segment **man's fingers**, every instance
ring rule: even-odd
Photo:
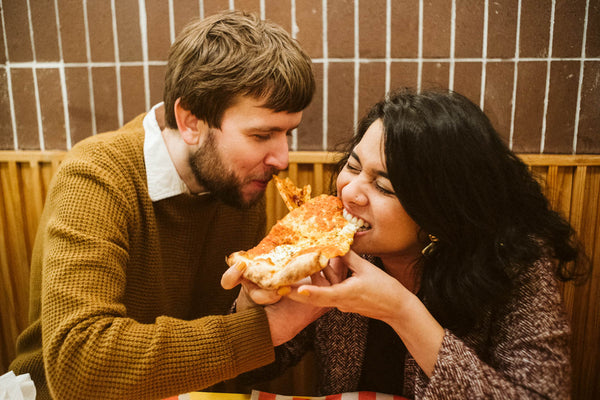
[[[221,286],[225,289],[229,290],[241,283],[243,272],[245,268],[245,264],[243,263],[238,263],[228,268],[222,276],[221,282]]]
[[[280,300],[282,296],[278,294],[274,291],[262,289],[258,289],[253,291],[249,294],[251,298],[256,304],[265,305],[276,303]]]
[[[258,286],[250,281],[244,280],[242,283],[243,288],[254,303],[262,305],[272,304],[278,302],[282,296],[275,290],[262,289]]]

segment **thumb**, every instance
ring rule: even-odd
[[[367,269],[367,267],[370,263],[355,252],[353,250],[349,250],[345,255],[341,257],[344,262],[348,268],[354,273],[360,273]]]
[[[237,263],[232,266],[226,270],[221,279],[221,286],[225,289],[231,289],[241,283],[244,270],[246,266],[244,263]]]

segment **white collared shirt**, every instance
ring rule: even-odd
[[[153,107],[144,118],[143,123],[145,132],[144,147],[144,156],[146,169],[149,197],[154,202],[185,193],[189,193],[188,188],[180,177],[170,157],[159,126],[156,117],[155,110],[164,104],[161,102]]]

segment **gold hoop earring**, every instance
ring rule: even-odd
[[[430,238],[430,243],[425,247],[422,250],[423,257],[424,256],[429,256],[435,249],[435,245],[439,240],[437,237],[431,234],[428,234],[429,240]]]

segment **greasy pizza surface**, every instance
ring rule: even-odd
[[[234,253],[227,258],[228,265],[232,265],[243,262],[246,267],[244,271],[244,277],[256,283],[262,287],[272,289],[291,284],[324,268],[330,258],[343,255],[348,252],[358,226],[347,221],[342,215],[343,207],[341,202],[337,197],[326,195],[320,195],[295,208],[276,224],[265,238],[255,247],[247,251],[242,251]]]

